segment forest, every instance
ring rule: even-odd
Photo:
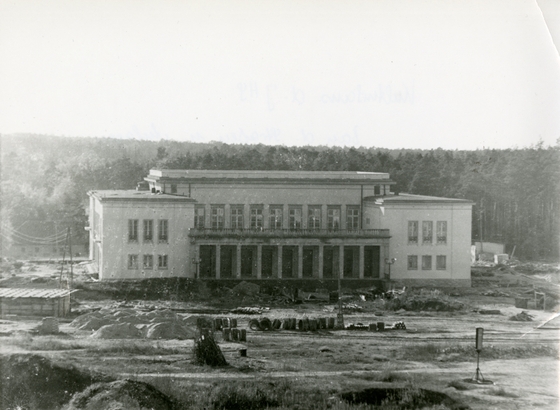
[[[134,189],[151,168],[190,169],[353,171],[389,172],[396,185],[392,188],[396,192],[469,199],[474,202],[472,227],[473,239],[505,243],[508,251],[515,249],[515,256],[527,260],[554,260],[558,258],[560,245],[560,139],[552,146],[546,146],[541,142],[529,147],[506,149],[482,149],[473,151],[390,149],[371,147],[338,147],[316,146],[291,147],[281,146],[181,142],[168,140],[154,141],[90,137],[67,137],[26,134],[0,135],[1,230],[8,233],[26,221],[50,221],[63,228],[69,227],[75,235],[88,239],[84,228],[87,224],[88,191],[94,189]],[[9,235],[3,235],[4,242],[9,242]]]

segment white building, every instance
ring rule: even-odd
[[[90,191],[91,258],[99,265],[100,279],[126,279],[179,276],[209,280],[305,280],[336,281],[340,275],[344,281],[357,286],[389,279],[412,285],[470,286],[471,202],[465,200],[390,193],[392,182],[387,173],[344,172],[152,170],[146,179],[149,191]]]

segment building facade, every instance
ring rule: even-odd
[[[391,194],[393,183],[387,173],[353,172],[157,170],[152,170],[145,179],[147,191],[96,191],[90,193],[91,258],[99,264],[100,279],[120,279],[162,276],[178,276],[214,280],[284,280],[303,279],[360,281],[393,279],[411,282],[432,280],[445,285],[470,285],[470,244],[471,202],[463,200]],[[145,234],[160,229],[162,221],[167,221],[168,242],[143,241]],[[156,260],[162,255],[167,255],[167,270],[161,269]],[[415,243],[412,239],[414,231],[418,237]]]

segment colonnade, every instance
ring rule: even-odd
[[[384,247],[377,245],[354,244],[356,245],[294,244],[269,245],[264,244],[230,244],[222,243],[218,244],[195,244],[198,278],[217,278],[240,279],[244,278],[263,279],[280,279],[284,278],[301,279],[309,278],[324,279],[341,277],[346,278],[377,278],[381,277]]]

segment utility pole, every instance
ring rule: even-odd
[[[484,212],[483,207],[483,202],[484,198],[481,198],[481,200],[479,212],[479,234],[481,249],[480,247],[480,252],[482,255],[483,251],[483,236],[482,231],[483,233],[483,227],[482,216]]]
[[[68,283],[69,290],[72,290],[73,284],[73,269],[72,250],[71,230],[70,226],[69,228],[68,226],[68,238],[69,248],[70,262],[70,270],[69,285]]]

